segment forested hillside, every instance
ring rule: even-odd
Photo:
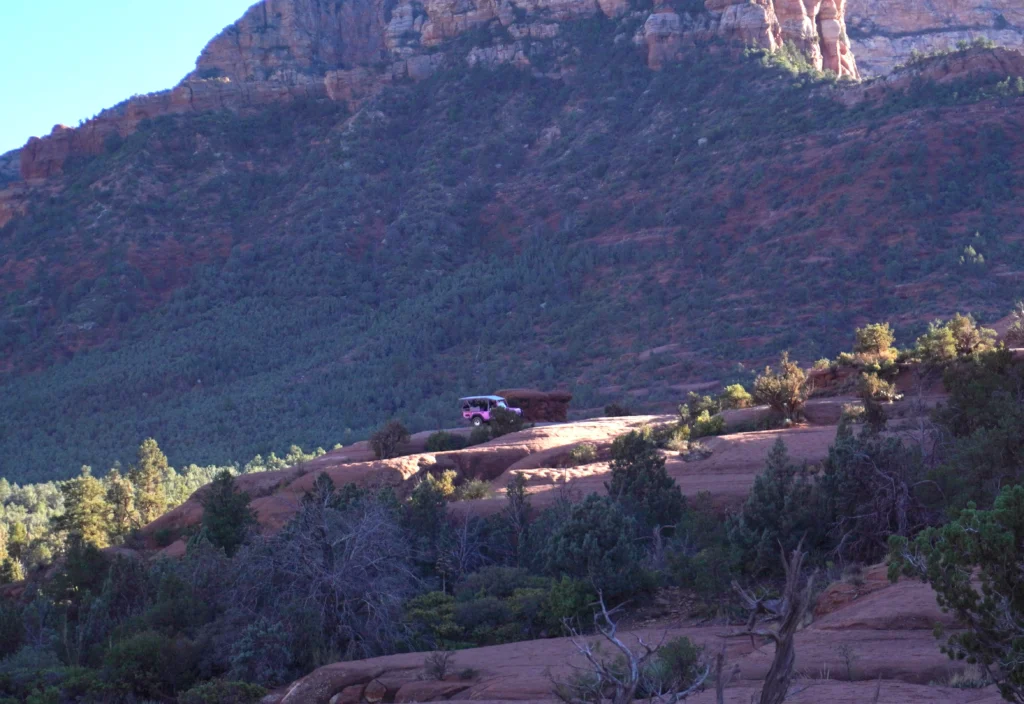
[[[568,387],[580,409],[626,399],[639,408],[674,398],[673,383],[741,377],[785,347],[805,363],[840,350],[853,323],[890,318],[901,333],[917,334],[934,317],[960,308],[989,320],[1020,295],[1024,85],[1004,75],[973,75],[939,85],[920,81],[874,95],[810,70],[792,51],[773,57],[698,51],[656,73],[628,45],[611,52],[610,23],[590,20],[564,26],[578,46],[600,42],[601,51],[581,51],[572,77],[554,80],[509,68],[444,70],[421,82],[397,82],[353,114],[339,103],[299,101],[244,115],[214,112],[152,119],[126,140],[109,140],[104,155],[68,162],[62,182],[0,230],[0,370],[0,475],[18,481],[69,477],[83,464],[105,467],[131,458],[143,437],[157,437],[173,463],[224,464],[274,450],[348,443],[393,416],[414,429],[449,425],[457,396],[512,386]]]

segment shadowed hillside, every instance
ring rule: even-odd
[[[66,475],[80,465],[126,460],[141,438],[156,435],[174,458],[223,463],[297,443],[307,447],[347,442],[396,414],[417,428],[438,427],[452,419],[452,396],[509,386],[569,386],[584,409],[626,397],[652,409],[670,396],[669,384],[735,375],[737,364],[758,365],[783,347],[807,361],[838,350],[853,323],[882,317],[915,334],[938,313],[959,308],[992,317],[1017,296],[1022,262],[1019,204],[1023,145],[1018,82],[996,74],[970,74],[938,84],[918,79],[877,95],[814,75],[794,52],[738,58],[712,51],[690,51],[680,63],[652,73],[632,47],[607,51],[613,24],[597,18],[562,27],[582,49],[572,76],[557,81],[509,68],[442,71],[419,83],[396,83],[353,113],[336,102],[298,101],[243,115],[215,112],[157,118],[126,139],[110,139],[102,156],[70,159],[64,176],[0,231],[4,377],[0,445],[4,476],[31,480]]]

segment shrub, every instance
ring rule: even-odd
[[[430,647],[454,647],[462,642],[462,629],[455,620],[455,598],[445,592],[435,591],[423,594],[408,601],[405,606],[405,617],[408,623],[425,638]]]
[[[633,415],[632,410],[625,406],[617,403],[612,403],[605,406],[604,413],[606,417],[624,417]]]
[[[482,425],[477,427],[473,428],[469,437],[468,445],[473,446],[485,443],[492,439],[491,429],[487,425]]]
[[[890,562],[889,575],[894,581],[902,574],[925,579],[935,592],[939,606],[952,612],[968,630],[950,635],[942,648],[951,658],[981,664],[994,675],[1001,694],[1008,701],[1024,702],[1024,645],[1020,624],[1024,622],[1024,594],[1020,587],[1020,566],[1024,558],[1024,486],[1004,487],[990,511],[971,508],[962,511],[956,520],[940,528],[928,528],[911,541],[904,537],[894,536],[889,540]]]
[[[454,498],[456,493],[456,480],[458,475],[457,471],[450,469],[446,469],[438,476],[428,472],[425,475],[423,482],[429,485],[435,493],[447,500]]]
[[[895,336],[888,323],[875,323],[855,330],[855,339],[854,352],[859,354],[874,355],[880,355],[888,352],[895,340]]]
[[[245,682],[219,680],[215,680],[199,684],[178,696],[178,704],[258,704],[267,693],[263,687]]]
[[[433,680],[444,681],[455,666],[455,654],[450,651],[438,651],[428,654],[425,659],[424,666],[425,673],[428,678]]]
[[[809,393],[806,375],[797,363],[789,361],[788,352],[782,354],[777,369],[767,368],[754,382],[754,399],[769,406],[784,418],[790,420],[798,420]]]
[[[552,582],[547,598],[546,609],[547,623],[554,632],[560,632],[565,622],[580,622],[592,613],[592,606],[596,600],[596,595],[592,586],[585,582],[563,575],[561,578]]]
[[[928,367],[941,368],[958,359],[993,350],[996,345],[996,335],[993,330],[979,327],[971,316],[958,314],[945,323],[938,321],[931,323],[927,332],[916,341],[915,356]]]
[[[444,431],[439,431],[430,435],[427,440],[425,448],[427,452],[440,452],[460,450],[466,447],[470,444],[468,439],[462,436]]]
[[[711,415],[717,414],[721,409],[719,402],[707,395],[702,396],[694,392],[689,392],[687,399],[687,403],[679,408],[680,417],[682,422],[687,422],[691,421],[704,413]]]
[[[822,358],[818,360],[812,365],[814,370],[822,371],[830,369],[834,363],[832,361],[826,358]]]
[[[815,550],[822,545],[827,527],[824,523],[808,470],[790,462],[785,442],[780,437],[769,452],[764,472],[756,478],[751,493],[738,516],[730,520],[729,537],[742,560],[744,569],[753,575],[773,574],[780,568],[779,555],[780,546],[788,554],[804,539],[804,548]]]
[[[491,494],[490,484],[484,480],[478,479],[471,479],[458,487],[458,496],[460,500],[474,500],[488,498]]]
[[[153,699],[162,699],[190,686],[195,678],[196,652],[190,643],[151,631],[145,631],[113,645],[107,652],[104,662],[110,680],[125,684],[137,696]]]
[[[269,622],[265,617],[260,617],[246,628],[241,637],[232,647],[231,663],[233,676],[246,681],[271,686],[283,683],[288,679],[288,671],[293,657],[289,644],[290,636],[280,622]]]
[[[685,508],[685,501],[679,488],[666,471],[664,458],[658,450],[649,433],[632,431],[615,439],[612,444],[611,480],[607,487],[609,496],[621,505],[637,521],[637,527],[645,538],[656,528],[673,526],[678,522]]]
[[[491,432],[491,436],[495,438],[523,430],[526,426],[526,423],[522,416],[507,409],[501,408],[497,408],[491,411],[491,419],[489,425]]]
[[[710,416],[707,410],[703,410],[694,420],[692,432],[692,438],[699,438],[720,435],[725,431],[725,423],[724,418],[720,415]]]
[[[910,535],[924,526],[928,515],[918,493],[918,487],[925,485],[926,468],[919,448],[905,445],[897,438],[883,438],[867,432],[855,437],[847,426],[838,433],[825,461],[818,485],[821,504],[821,522],[828,530],[831,543],[842,560],[872,564],[885,556],[889,535]]]
[[[410,434],[403,424],[396,420],[392,420],[371,435],[369,443],[377,459],[387,459],[397,457],[399,453],[399,447],[410,439]]]
[[[740,409],[750,407],[753,403],[753,398],[749,392],[740,384],[733,384],[726,387],[720,397],[720,403],[723,410],[734,409]]]
[[[1020,347],[1024,346],[1024,301],[1018,301],[1013,312],[1011,314],[1011,322],[1004,337],[1007,347]]]
[[[545,587],[548,583],[547,578],[537,576],[532,574],[526,569],[496,565],[484,567],[468,576],[456,589],[456,596],[463,601],[478,597],[489,596],[505,599],[510,598],[516,591],[521,589]]]
[[[597,449],[595,444],[587,442],[576,444],[569,453],[569,465],[573,467],[590,464],[596,461],[597,457]]]
[[[701,674],[704,650],[685,637],[679,637],[664,643],[657,651],[656,655],[647,664],[640,678],[640,686],[636,693],[638,699],[653,698],[669,692],[684,691],[697,681]]]
[[[894,384],[886,381],[873,373],[861,373],[858,388],[861,398],[866,401],[883,402],[891,402],[897,400],[901,397],[897,392]]]
[[[640,565],[642,554],[633,537],[637,532],[635,522],[611,499],[591,494],[582,502],[571,507],[568,517],[553,530],[541,551],[546,571],[555,576],[565,575],[573,579],[587,582],[604,593],[606,598],[615,599],[634,593],[642,584]]]

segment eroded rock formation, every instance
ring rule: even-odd
[[[684,46],[718,38],[773,50],[792,41],[819,67],[856,78],[858,69],[845,39],[844,13],[847,0],[708,0],[703,4],[658,0],[653,9],[641,9],[631,0],[347,0],[343,3],[314,0],[264,0],[252,6],[238,22],[224,30],[204,48],[193,71],[174,89],[130,100],[75,129],[58,126],[48,137],[31,139],[21,153],[21,176],[26,180],[47,179],[59,173],[69,155],[99,153],[114,134],[123,137],[134,131],[141,120],[158,115],[226,108],[236,110],[303,96],[322,97],[356,104],[393,80],[426,78],[446,62],[489,65],[506,63],[529,69],[541,54],[548,73],[561,71],[559,57],[570,56],[575,47],[563,36],[564,22],[602,16],[619,24],[618,41],[631,36],[654,70],[675,59]],[[485,41],[452,41],[476,31]]]
[[[845,15],[846,0],[705,0],[706,13],[678,12],[667,5],[651,14],[637,36],[637,41],[645,43],[648,49],[648,62],[654,69],[674,59],[683,46],[690,42],[715,36],[774,51],[788,42],[804,52],[818,69],[828,69],[839,75],[854,78],[859,77],[856,61],[846,38]]]
[[[905,63],[914,52],[928,53],[955,48],[958,42],[971,42],[977,39],[991,40],[999,46],[1024,49],[1024,1],[1012,0],[847,0],[846,20],[853,50],[865,75],[881,75],[890,73],[898,64]]]

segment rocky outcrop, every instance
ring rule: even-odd
[[[572,399],[572,395],[564,392],[544,392],[528,389],[497,390],[496,395],[504,397],[511,406],[521,408],[525,421],[532,422],[567,422],[569,405]]]
[[[27,180],[46,179],[60,173],[69,155],[100,153],[112,137],[130,135],[143,119],[160,115],[217,109],[239,110],[298,97],[326,97],[356,105],[393,80],[422,80],[448,61],[455,65],[512,64],[529,70],[538,55],[545,55],[545,73],[558,75],[560,63],[551,68],[551,57],[570,57],[575,48],[562,35],[565,22],[602,16],[619,23],[622,31],[640,27],[633,37],[654,70],[675,59],[684,46],[715,38],[776,50],[785,42],[794,42],[819,66],[855,78],[858,70],[845,38],[844,16],[846,0],[706,0],[703,9],[688,3],[689,11],[677,11],[670,0],[657,0],[654,9],[642,9],[632,0],[349,0],[343,3],[314,0],[264,0],[252,6],[241,19],[218,35],[204,48],[193,71],[174,89],[129,100],[75,129],[57,126],[48,137],[32,139],[21,152],[21,176]],[[452,41],[478,31],[480,42]]]
[[[865,75],[881,75],[890,73],[897,65],[904,63],[915,53],[931,53],[955,48],[959,42],[971,42],[977,39],[990,40],[1000,46],[1024,49],[1024,4],[1018,0],[847,0],[846,20],[852,48]]]
[[[635,40],[647,46],[649,66],[656,68],[675,59],[682,48],[697,41],[718,37],[773,51],[790,42],[802,51],[819,70],[828,69],[839,75],[854,78],[859,77],[856,61],[846,38],[845,15],[846,0],[705,0],[706,13],[680,13],[667,6],[650,14]]]

